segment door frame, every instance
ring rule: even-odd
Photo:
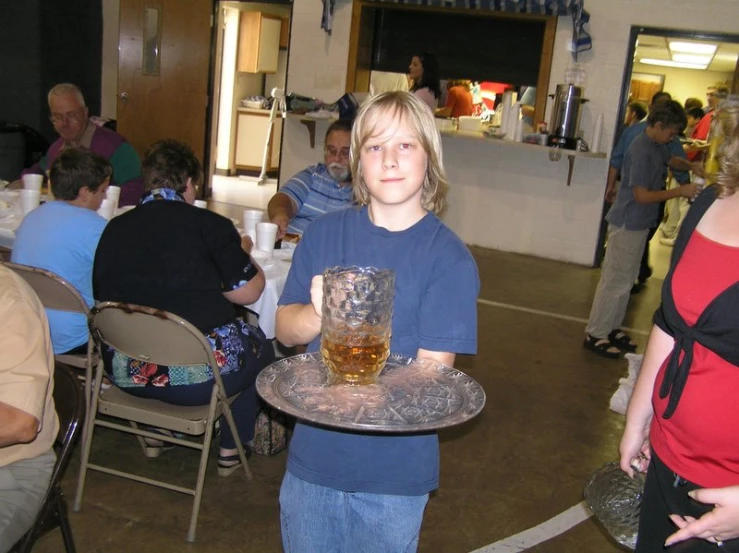
[[[623,72],[621,90],[616,126],[614,132],[610,152],[615,147],[624,128],[624,119],[628,103],[628,98],[633,70],[637,39],[639,35],[643,34],[673,38],[678,38],[716,42],[739,43],[739,34],[704,31],[693,31],[668,28],[639,26],[631,26],[625,66]],[[594,254],[593,267],[599,267],[603,258],[607,229],[607,225],[603,222],[610,206],[604,200],[604,205],[596,248]],[[736,93],[735,87],[737,86],[739,64],[735,69],[731,92]]]
[[[204,171],[207,167],[207,178],[203,193],[208,197],[212,195],[212,177],[217,174],[216,163],[217,132],[219,116],[222,66],[224,34],[224,21],[222,9],[224,3],[233,3],[235,0],[214,0],[213,25],[211,56],[211,63],[209,79],[209,101],[206,126],[206,141],[204,159]],[[257,4],[276,4],[289,6],[290,11],[289,16],[288,45],[286,51],[286,64],[285,83],[284,87],[287,95],[289,83],[290,51],[291,28],[293,21],[293,2],[262,0],[252,0]],[[283,144],[285,135],[283,131],[280,138],[280,154],[278,174],[278,183],[282,168]]]

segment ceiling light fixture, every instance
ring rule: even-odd
[[[709,65],[713,56],[707,55],[699,55],[691,54],[673,53],[672,56],[672,60],[676,62],[708,65]]]
[[[712,56],[715,52],[718,46],[714,44],[687,42],[671,41],[669,43],[669,47],[672,52],[692,54],[700,54]]]
[[[640,63],[648,65],[653,65],[671,67],[677,68],[694,69],[704,70],[707,66],[707,63],[690,63],[680,62],[668,60],[664,60],[648,58],[640,58]]]

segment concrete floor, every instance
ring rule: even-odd
[[[476,378],[487,392],[487,404],[481,415],[467,424],[441,432],[441,486],[429,502],[420,539],[420,552],[467,553],[537,525],[580,502],[584,483],[595,468],[615,459],[623,423],[622,417],[608,410],[608,401],[626,370],[626,362],[603,359],[582,348],[583,329],[599,274],[597,270],[473,247],[482,282],[479,309],[479,353],[475,356],[459,356],[455,366]],[[216,475],[215,450],[209,466],[196,543],[188,544],[185,540],[192,498],[90,471],[81,512],[70,515],[79,552],[281,552],[277,496],[287,453],[271,457],[254,456],[250,464],[256,478],[250,483],[239,472],[224,480]],[[178,449],[165,453],[158,459],[145,459],[133,438],[98,428],[93,456],[153,474],[164,474],[186,484],[196,471],[197,453]],[[623,551],[606,537],[592,518],[562,534],[528,550],[534,553],[606,553]],[[657,303],[668,252],[657,251],[658,269],[641,295],[633,296],[626,325],[643,332],[635,336],[642,351]],[[62,552],[61,536],[56,530],[39,541],[35,553]],[[78,458],[73,459],[63,483],[71,503],[77,476]]]

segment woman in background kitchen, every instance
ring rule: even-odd
[[[410,90],[413,93],[426,103],[433,112],[436,111],[437,101],[441,94],[440,83],[438,73],[438,64],[434,55],[426,52],[414,55],[409,66],[409,76],[413,83]]]
[[[447,84],[447,96],[444,108],[440,108],[435,114],[439,117],[451,117],[456,118],[462,116],[471,116],[473,113],[473,99],[470,90],[470,81],[462,79],[450,79]]]

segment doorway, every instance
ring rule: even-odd
[[[281,155],[282,119],[270,120],[271,92],[274,88],[286,89],[290,21],[292,13],[292,3],[221,1],[217,3],[216,30],[212,79],[213,102],[210,118],[209,156],[207,166],[211,177],[208,194],[215,200],[261,208],[276,190]],[[264,160],[267,181],[259,181]]]
[[[690,31],[660,28],[633,26],[631,30],[626,64],[624,69],[616,130],[613,140],[612,150],[625,127],[624,120],[629,102],[635,99],[648,104],[654,92],[667,91],[682,105],[688,97],[699,98],[706,105],[706,87],[725,81],[731,93],[739,93],[739,74],[737,70],[739,55],[739,35],[698,31]],[[674,59],[676,41],[715,45],[707,64],[682,64]],[[604,254],[607,225],[604,219],[611,205],[604,202],[603,216],[593,265],[599,267]],[[658,252],[657,257],[662,261],[669,262],[670,252]],[[694,63],[700,60],[692,59]]]

